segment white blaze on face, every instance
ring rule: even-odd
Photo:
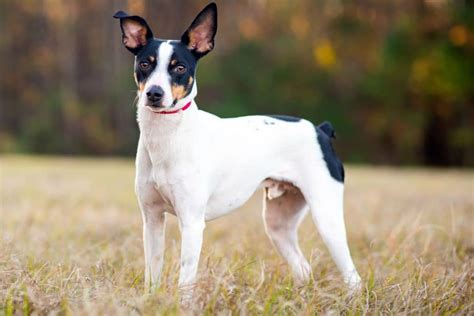
[[[168,68],[173,51],[173,46],[167,42],[163,42],[159,47],[157,53],[157,61],[158,63],[147,81],[144,91],[148,91],[150,87],[155,85],[161,87],[164,92],[164,96],[162,101],[162,105],[166,107],[171,107],[173,103],[173,98],[171,88],[171,81],[169,73]]]

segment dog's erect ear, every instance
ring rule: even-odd
[[[125,47],[135,55],[153,38],[153,34],[146,21],[142,17],[138,16],[131,16],[126,13],[122,11],[118,11],[113,17],[119,19],[122,32],[122,40]]]
[[[215,3],[210,3],[199,13],[190,26],[182,36],[181,41],[183,43],[199,58],[205,55],[213,49],[214,45],[214,39],[217,29],[217,7]]]

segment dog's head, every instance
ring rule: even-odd
[[[139,91],[139,101],[138,106],[146,107],[155,112],[180,109],[195,97],[197,91],[195,79],[196,66],[199,59],[211,51],[214,46],[214,39],[217,29],[217,6],[212,2],[200,12],[179,40],[163,40],[154,38],[153,34],[145,19],[139,16],[132,16],[122,11],[117,12],[114,17],[119,19],[122,32],[122,41],[125,47],[135,55],[134,75]]]

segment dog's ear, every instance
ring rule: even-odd
[[[217,7],[215,3],[210,3],[199,13],[190,26],[182,36],[181,41],[183,43],[199,58],[205,55],[213,49],[214,45],[214,39],[217,29]]]
[[[138,16],[131,16],[126,13],[122,11],[118,11],[113,17],[119,19],[122,32],[122,40],[125,47],[134,54],[136,55],[149,41],[153,39],[153,34],[146,21],[142,17]]]

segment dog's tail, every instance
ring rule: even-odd
[[[345,173],[343,165],[333,148],[331,139],[336,137],[334,129],[331,123],[326,121],[316,127],[317,140],[321,148],[323,154],[323,158],[327,165],[329,171],[332,177],[336,180],[342,183],[344,182]]]
[[[327,121],[325,121],[319,125],[318,126],[328,137],[332,138],[336,138],[336,135],[333,127],[331,123]]]

